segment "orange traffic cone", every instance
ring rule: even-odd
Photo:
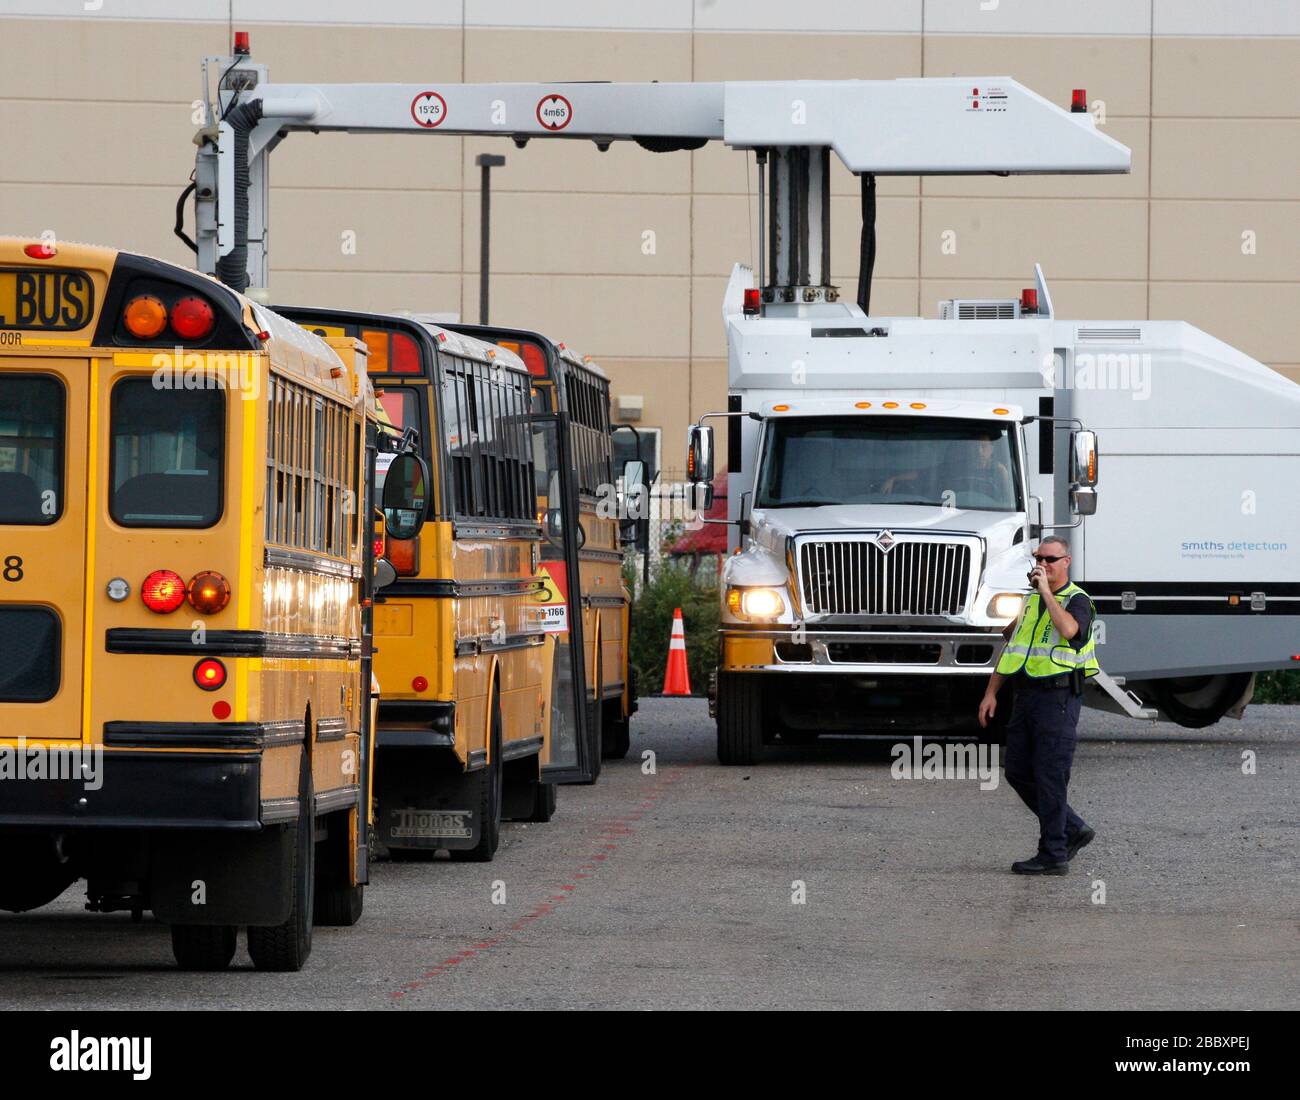
[[[681,608],[675,610],[663,690],[663,695],[682,695],[689,696],[691,692],[687,665],[684,627]]]

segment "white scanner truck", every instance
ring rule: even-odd
[[[770,742],[824,735],[972,728],[978,699],[1027,588],[1030,551],[1049,530],[1071,538],[1074,577],[1094,598],[1102,675],[1091,681],[1087,702],[1200,728],[1242,709],[1257,671],[1300,666],[1300,387],[1185,322],[1058,320],[1041,271],[1021,299],[942,302],[937,320],[871,314],[876,178],[881,175],[1127,173],[1131,152],[1098,129],[1078,89],[1068,111],[1006,77],[687,83],[329,84],[275,84],[238,35],[235,56],[204,59],[204,86],[211,122],[196,137],[194,246],[200,268],[253,295],[264,294],[270,271],[269,154],[290,135],[326,132],[503,136],[521,147],[533,140],[632,141],[653,154],[672,154],[718,140],[754,155],[760,167],[759,273],[735,269],[723,305],[729,352],[728,443],[730,545],[741,548],[725,565],[716,709],[722,761],[748,763]],[[830,282],[830,153],[860,179],[863,217],[857,295],[846,301]],[[692,427],[689,464],[701,505],[711,490],[713,423]]]

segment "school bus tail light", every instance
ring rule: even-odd
[[[131,299],[127,304],[123,313],[123,324],[130,334],[142,340],[153,340],[163,332],[167,324],[167,311],[162,301],[154,295],[142,294]]]
[[[227,677],[226,668],[222,662],[214,658],[206,658],[201,660],[194,666],[193,677],[196,686],[205,691],[216,691],[225,685]]]
[[[162,569],[151,572],[145,579],[141,587],[141,598],[146,607],[155,613],[164,614],[173,612],[179,608],[186,599],[186,584],[179,574],[171,570]]]
[[[215,316],[212,306],[204,299],[196,295],[190,295],[179,299],[171,308],[169,318],[173,331],[184,340],[201,340],[210,334],[215,326]]]
[[[220,573],[213,571],[204,571],[193,576],[185,593],[193,609],[203,614],[212,615],[219,613],[228,605],[231,595],[231,588],[227,579]]]
[[[385,555],[398,576],[413,576],[419,574],[419,538],[404,540],[394,539],[387,541]]]

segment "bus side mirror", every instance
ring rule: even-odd
[[[687,470],[688,480],[692,483],[710,483],[714,475],[714,435],[712,426],[702,425],[692,425],[688,430],[688,445]]]
[[[424,460],[414,452],[403,452],[394,457],[386,472],[383,488],[382,503],[387,535],[391,540],[404,540],[414,538],[423,527],[428,505],[429,472]]]
[[[374,577],[374,589],[378,591],[388,587],[397,579],[397,573],[392,564],[385,558],[380,558],[375,562]]]
[[[630,495],[646,483],[646,463],[639,459],[629,459],[623,463],[622,476],[625,494]]]

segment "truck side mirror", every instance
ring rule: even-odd
[[[1077,486],[1070,491],[1070,505],[1072,513],[1082,516],[1089,516],[1095,514],[1097,506],[1097,492],[1094,488]]]
[[[712,426],[702,425],[692,425],[688,430],[688,445],[687,470],[688,480],[693,484],[702,483],[711,483],[714,475],[714,436]]]
[[[714,499],[713,484],[709,481],[692,483],[689,489],[689,502],[693,510],[697,512],[705,512],[712,507]]]
[[[1096,487],[1098,480],[1098,450],[1096,433],[1089,430],[1079,430],[1072,434],[1070,481],[1075,485],[1089,488]]]

